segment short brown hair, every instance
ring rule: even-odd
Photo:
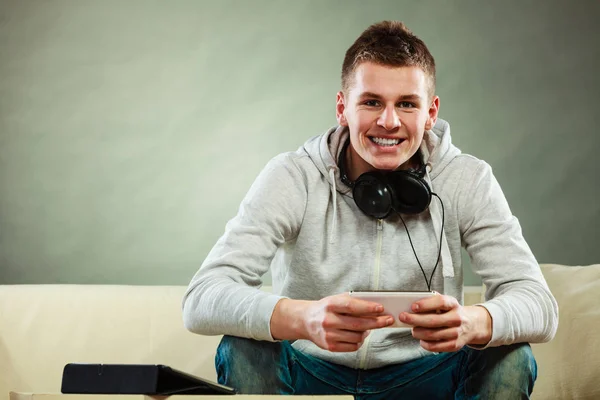
[[[346,94],[352,82],[354,70],[363,62],[372,62],[381,65],[395,67],[416,66],[422,69],[430,80],[429,93],[431,98],[435,91],[435,61],[424,42],[412,33],[401,21],[382,21],[368,27],[356,40],[346,52],[342,68],[342,89]]]

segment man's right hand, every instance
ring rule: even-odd
[[[358,350],[371,330],[386,327],[394,323],[393,317],[383,313],[383,308],[380,304],[351,297],[346,293],[324,298],[318,301],[309,301],[286,299],[280,300],[275,307],[271,320],[271,334],[275,339],[284,340],[306,339],[311,341],[321,348],[334,352],[350,352]]]

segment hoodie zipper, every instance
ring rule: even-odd
[[[382,241],[383,219],[377,219],[377,235],[376,252],[374,266],[374,273],[373,282],[374,290],[379,290],[380,266],[381,257]]]
[[[374,265],[373,290],[378,290],[379,288],[380,266],[381,256],[383,229],[383,220],[378,218],[377,223],[377,230],[376,251]],[[362,353],[359,365],[360,370],[365,368],[368,353],[368,348],[370,341],[371,335],[370,333],[361,347]]]

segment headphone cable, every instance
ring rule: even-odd
[[[437,268],[441,255],[442,240],[444,231],[445,212],[443,202],[439,196],[435,193],[432,193],[433,196],[437,197],[441,205],[442,211],[442,223],[439,242],[439,248],[436,263],[432,272],[429,280],[427,279],[426,274],[419,260],[412,242],[412,240],[406,224],[400,213],[396,211],[402,222],[404,226],[408,236],[410,244],[418,264],[422,272],[427,285],[428,291],[431,291],[431,285],[434,273]]]

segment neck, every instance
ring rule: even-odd
[[[355,182],[362,173],[373,171],[377,171],[378,170],[362,159],[353,149],[349,139],[345,144],[339,159],[339,163],[344,163],[343,167],[340,165],[344,170],[349,181]],[[408,160],[397,168],[394,170],[405,170],[412,169],[417,170],[421,166],[420,155],[420,150],[416,150],[418,151]]]

